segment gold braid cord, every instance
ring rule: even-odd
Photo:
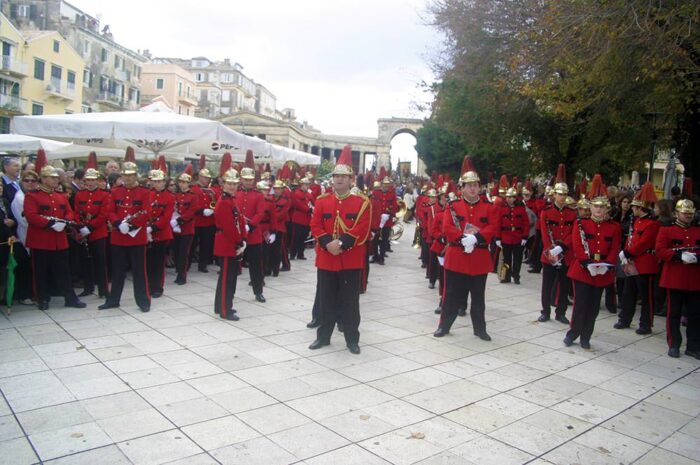
[[[333,239],[337,239],[340,235],[345,234],[350,235],[356,239],[356,245],[360,245],[366,241],[367,235],[360,241],[359,238],[347,232],[352,228],[347,226],[341,217],[339,211],[336,211],[336,216],[334,224],[333,233]],[[353,225],[358,222],[363,214],[367,209],[370,204],[369,199],[365,198],[363,203],[354,221]]]

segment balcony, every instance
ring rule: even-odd
[[[16,77],[27,77],[27,67],[26,63],[23,63],[11,56],[6,55],[2,55],[2,61],[0,71],[0,73]]]
[[[121,110],[125,105],[124,99],[116,94],[106,91],[101,91],[98,96],[97,102],[115,109]]]
[[[75,99],[75,83],[65,85],[64,86],[59,78],[52,77],[49,84],[45,87],[45,94],[50,98],[54,98],[59,100],[70,101]]]
[[[24,99],[15,96],[0,94],[0,110],[4,110],[11,113],[16,114],[28,114],[27,107],[27,101]]]
[[[187,105],[195,106],[199,104],[197,97],[192,93],[191,92],[188,96],[186,93],[182,93],[182,94],[178,96],[178,100],[183,103]]]
[[[116,69],[114,75],[115,78],[120,81],[125,83],[129,81],[129,72],[125,70],[121,69]]]

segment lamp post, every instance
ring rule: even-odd
[[[653,172],[656,153],[656,145],[658,138],[658,132],[657,125],[658,119],[664,114],[657,112],[651,112],[644,115],[646,119],[650,121],[651,127],[651,150],[649,166],[647,180],[653,183]]]

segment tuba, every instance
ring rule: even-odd
[[[389,238],[391,241],[395,241],[399,240],[402,235],[404,231],[404,227],[402,222],[397,222],[392,226]]]
[[[415,229],[414,237],[412,247],[415,249],[421,249],[422,245],[422,229],[420,225],[417,225]]]
[[[501,266],[499,272],[499,279],[500,281],[504,281],[508,279],[508,275],[510,268],[508,264],[504,262]]]

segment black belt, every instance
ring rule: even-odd
[[[514,227],[501,227],[501,230],[504,231],[515,231],[522,230],[522,227],[516,227],[512,226]]]

